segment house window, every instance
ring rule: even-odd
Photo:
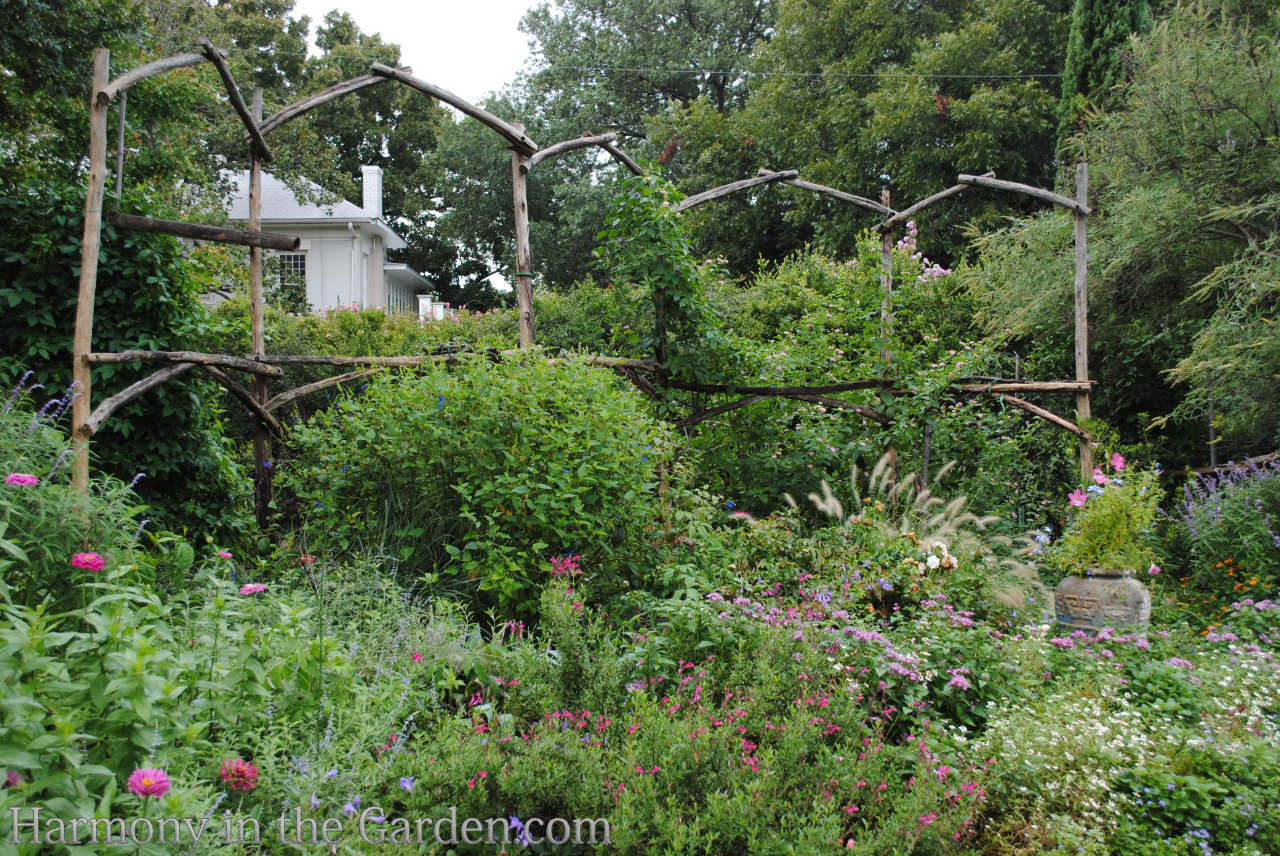
[[[306,314],[309,310],[306,285],[306,271],[307,253],[282,253],[277,256],[278,273],[274,290],[274,303],[285,311],[297,314]]]

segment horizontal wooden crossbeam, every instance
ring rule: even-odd
[[[107,218],[110,224],[119,228],[172,235],[189,239],[256,247],[286,252],[295,252],[300,249],[301,239],[295,236],[237,229],[141,216],[110,211]]]

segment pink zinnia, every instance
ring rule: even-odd
[[[238,757],[224,761],[220,769],[220,778],[233,790],[239,789],[247,792],[255,787],[259,772],[256,766]]]
[[[5,480],[5,485],[30,486],[36,486],[39,482],[39,478],[32,474],[22,473],[9,473]]]
[[[1110,459],[1110,463],[1113,468],[1118,471],[1121,471],[1125,469],[1125,459],[1118,453],[1114,453]]]
[[[1069,504],[1073,507],[1082,507],[1085,503],[1087,499],[1087,495],[1081,490],[1077,489],[1069,495]]]
[[[243,586],[239,589],[239,593],[243,595],[250,595],[259,593],[264,591],[266,587],[264,584],[258,583],[251,583]]]
[[[105,562],[102,556],[95,552],[87,552],[83,553],[78,553],[73,556],[70,563],[73,567],[90,571],[96,573],[100,572],[105,569]]]
[[[162,796],[168,793],[170,789],[170,780],[165,771],[158,769],[136,769],[130,776],[128,780],[128,789],[133,793],[139,796]]]
[[[231,559],[232,555],[229,551],[219,550],[217,553],[218,557],[222,559]]]

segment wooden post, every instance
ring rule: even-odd
[[[1089,378],[1088,363],[1088,341],[1087,258],[1086,226],[1087,216],[1081,209],[1087,210],[1088,196],[1088,163],[1078,163],[1076,173],[1076,201],[1079,207],[1074,213],[1075,269],[1074,289],[1075,337],[1075,359],[1076,381],[1087,382]],[[1080,462],[1082,485],[1090,484],[1093,468],[1093,448],[1089,439],[1083,438],[1079,441]],[[1077,394],[1077,421],[1087,420],[1091,414],[1089,392],[1087,388]]]
[[[892,331],[892,302],[893,272],[892,255],[894,243],[892,229],[886,224],[881,233],[881,279],[883,291],[880,330],[881,345],[880,352],[882,367],[882,376],[886,377],[890,376],[890,367],[891,353],[889,349],[889,341]],[[898,453],[891,443],[886,449],[889,460],[891,482],[897,483],[898,478]],[[881,203],[886,209],[891,211],[891,196],[889,188],[883,188],[881,196]]]
[[[880,331],[881,344],[880,355],[883,366],[882,374],[888,375],[890,358],[888,342],[892,324],[892,285],[893,281],[892,264],[893,239],[891,229],[885,228],[881,233],[881,280],[883,292]],[[886,188],[882,190],[881,202],[887,209],[890,204],[890,191]]]
[[[519,318],[519,345],[521,349],[532,347],[534,343],[534,321],[532,301],[532,263],[530,241],[527,190],[528,157],[513,147],[512,155],[513,195],[516,248],[516,282]],[[525,127],[519,123],[511,124],[522,135]]]
[[[115,196],[118,201],[122,198],[123,174],[125,145],[127,90],[120,93],[118,117],[117,153],[115,179]]]
[[[255,465],[254,476],[255,513],[259,528],[265,530],[269,523],[271,503],[273,499],[273,483],[270,456],[270,432],[263,420],[255,418],[253,432]],[[262,266],[262,247],[250,247],[251,347],[253,359],[261,359],[265,354],[264,292]],[[261,157],[257,145],[251,142],[249,146],[250,160],[249,211],[248,231],[257,232],[261,230],[262,178]],[[255,373],[251,383],[251,393],[257,404],[264,406],[268,398],[267,379]],[[252,115],[255,122],[261,122],[263,102],[262,88],[255,88],[252,100]]]
[[[100,95],[109,83],[109,49],[99,48],[94,50],[94,65],[90,99],[89,173],[87,182],[79,284],[73,347],[73,382],[75,398],[72,405],[72,431],[75,456],[73,468],[73,486],[87,492],[88,484],[90,428],[87,423],[91,412],[91,380],[88,356],[92,349],[92,329],[95,304],[97,270],[101,238],[102,210],[105,188],[107,117],[108,99]]]

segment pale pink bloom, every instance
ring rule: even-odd
[[[1069,495],[1069,504],[1073,507],[1082,507],[1085,503],[1087,499],[1087,495],[1081,490],[1077,489]]]
[[[1118,453],[1114,453],[1110,459],[1110,463],[1113,468],[1118,471],[1122,471],[1125,467],[1125,459]]]
[[[259,593],[264,591],[266,587],[264,584],[258,583],[251,583],[243,586],[239,589],[239,593],[243,595],[250,595]]]
[[[32,474],[22,473],[11,473],[7,475],[4,483],[7,485],[28,486],[36,486],[39,482],[39,478]]]

